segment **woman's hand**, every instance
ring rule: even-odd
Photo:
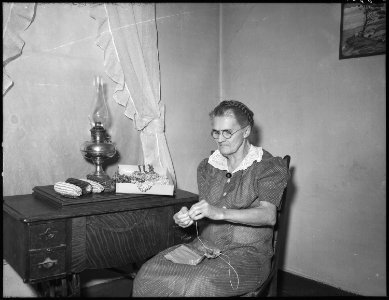
[[[182,209],[174,215],[173,218],[176,224],[183,228],[185,228],[193,224],[193,220],[190,218],[187,207],[183,206],[185,207],[180,208]]]
[[[224,209],[220,208],[210,205],[207,201],[203,199],[197,203],[192,206],[189,211],[189,217],[193,220],[198,220],[203,218],[206,217],[213,220],[222,220],[224,215]]]

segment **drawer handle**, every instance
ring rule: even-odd
[[[44,240],[49,240],[55,237],[55,233],[59,232],[57,231],[51,231],[51,234],[50,232],[51,228],[47,228],[46,231],[40,234],[39,234],[41,239],[44,238],[46,239]]]
[[[38,266],[38,268],[43,268],[41,267],[48,269],[52,268],[54,265],[58,263],[58,260],[53,260],[48,257],[44,260],[44,261],[37,264]]]

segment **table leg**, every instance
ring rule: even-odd
[[[38,282],[40,283],[33,284],[36,289],[37,292],[39,297],[49,297],[50,295],[51,290],[50,289],[50,282],[48,281],[44,281],[42,282]]]
[[[65,277],[65,278],[49,280],[48,281],[44,281],[34,284],[40,297],[80,297],[81,294],[80,289],[80,278],[79,274],[72,274]]]
[[[49,285],[49,293],[50,297],[55,297],[55,282],[50,282]]]
[[[62,278],[64,279],[61,279],[61,293],[62,297],[66,297],[68,295],[67,290],[67,282],[66,278]]]
[[[77,273],[73,273],[75,274],[72,274],[71,282],[72,292],[72,296],[75,297],[80,297],[80,275]]]

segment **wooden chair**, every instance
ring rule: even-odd
[[[279,207],[277,211],[277,219],[276,223],[274,227],[273,240],[273,248],[274,254],[272,258],[271,266],[271,270],[269,275],[263,284],[257,289],[251,292],[242,295],[242,297],[262,297],[266,296],[269,297],[273,297],[277,296],[277,279],[278,267],[280,252],[280,241],[278,240],[280,233],[280,229],[282,229],[283,212],[282,210],[285,200],[287,192],[287,188],[285,188],[283,193]],[[291,156],[287,155],[283,158],[286,162],[289,169]]]

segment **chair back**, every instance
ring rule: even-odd
[[[277,210],[277,219],[276,223],[274,227],[273,236],[273,249],[274,253],[273,260],[274,260],[278,263],[278,254],[280,246],[279,245],[278,240],[279,230],[281,227],[283,219],[282,217],[283,213],[283,204],[286,200],[287,191],[287,187],[285,187],[279,206]],[[288,169],[289,169],[290,161],[290,157],[291,156],[287,155],[282,158],[286,161]]]
[[[274,274],[278,272],[280,247],[279,237],[280,233],[280,229],[284,227],[282,226],[283,216],[283,207],[286,200],[287,191],[287,187],[284,188],[283,194],[281,198],[281,201],[277,211],[277,221],[274,227],[273,236],[273,252],[272,265],[271,272],[273,273],[272,276],[274,276]],[[289,169],[290,163],[290,157],[291,156],[287,155],[282,158],[286,161],[288,169]],[[276,293],[276,291],[270,291],[271,293]],[[275,282],[275,287],[277,286]],[[275,296],[275,294],[274,295],[271,296]]]

